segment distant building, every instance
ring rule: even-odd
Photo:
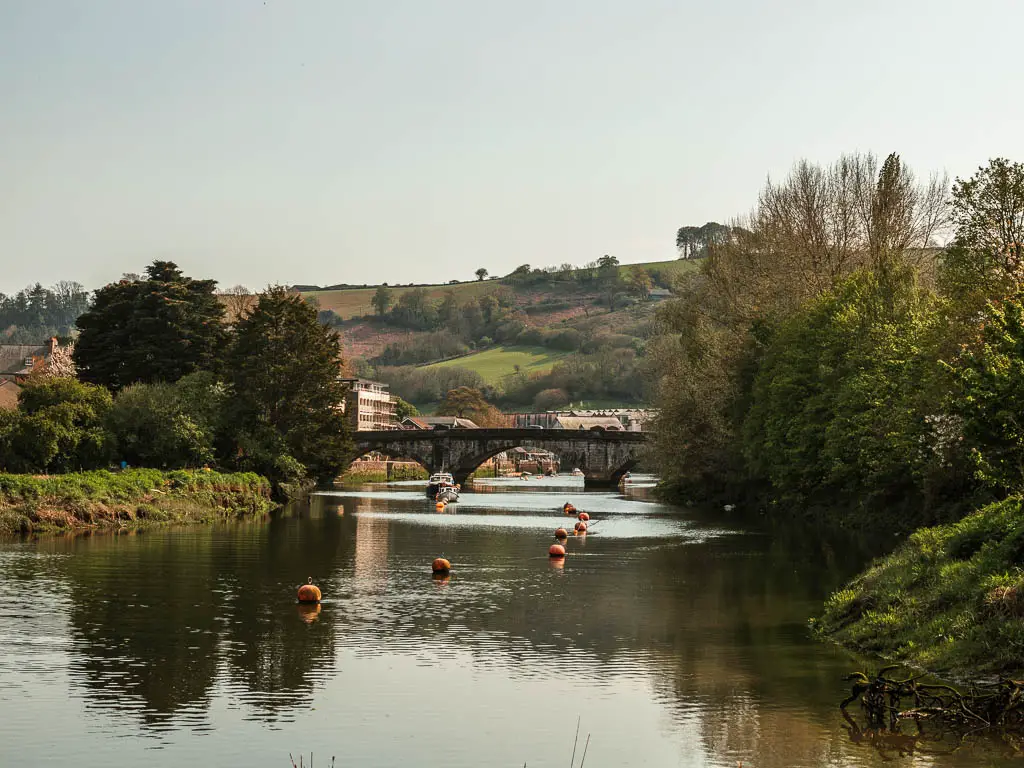
[[[359,378],[344,380],[350,387],[344,403],[344,411],[350,422],[357,431],[397,429],[396,398],[389,391],[388,384]]]
[[[475,429],[479,428],[477,424],[471,420],[466,418],[451,416],[411,416],[403,419],[400,425],[402,429],[412,429],[429,430],[438,427],[453,429]]]
[[[0,344],[0,381],[8,381],[20,383],[26,380],[31,373],[40,371],[45,369],[54,352],[59,346],[56,338],[51,338],[43,345],[16,345]]]
[[[547,429],[588,429],[596,427],[609,430],[617,430],[637,432],[645,430],[647,424],[656,412],[649,409],[608,408],[608,409],[554,411],[539,413],[527,413],[511,414],[513,425],[518,428],[540,427]]]

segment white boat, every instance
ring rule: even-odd
[[[459,493],[459,489],[455,483],[453,476],[449,473],[435,473],[429,477],[426,491],[428,498],[435,500],[445,501],[449,502],[458,500]]]
[[[575,477],[579,477],[584,476],[584,472],[578,468],[574,468],[571,474]]]

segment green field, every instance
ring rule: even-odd
[[[469,369],[478,372],[488,384],[498,384],[504,377],[516,372],[515,365],[519,366],[520,370],[527,373],[548,370],[558,361],[572,353],[555,351],[544,347],[514,346],[500,346],[469,355],[425,366],[431,368],[435,367],[456,366]]]

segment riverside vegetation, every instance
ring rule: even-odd
[[[319,322],[314,308],[281,288],[269,288],[228,325],[213,281],[191,280],[170,261],[152,263],[143,279],[132,275],[96,291],[90,308],[76,320],[80,330],[69,366],[32,375],[19,393],[17,410],[0,410],[0,472],[0,508],[4,527],[21,529],[202,519],[237,513],[259,513],[265,509],[271,490],[276,498],[291,496],[336,477],[351,458],[352,446],[347,421],[336,406],[344,398],[339,335]],[[115,465],[152,468],[125,472],[95,472]]]
[[[678,286],[679,297],[658,312],[662,331],[652,351],[661,412],[654,439],[664,493],[680,499],[746,505],[783,524],[914,532],[895,552],[877,562],[829,599],[816,630],[855,649],[958,677],[1024,672],[1024,443],[1024,201],[1024,165],[999,158],[952,185],[937,175],[920,184],[897,154],[880,163],[871,155],[851,155],[825,167],[801,161],[786,179],[766,184],[750,217],[710,246],[698,274]],[[933,246],[944,231],[952,238],[942,249]]]
[[[198,470],[179,470],[168,472],[150,469],[134,469],[116,472],[102,470],[41,477],[22,475],[0,474],[0,533],[27,533],[75,530],[85,528],[132,528],[155,523],[185,523],[208,522],[263,514],[273,507],[270,482],[254,473],[222,473]]]

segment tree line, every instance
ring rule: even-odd
[[[173,262],[155,261],[142,277],[129,276],[95,291],[90,307],[76,321],[80,332],[72,354],[77,376],[47,372],[30,379],[19,395],[17,411],[0,411],[0,468],[16,472],[70,471],[104,467],[117,463],[166,468],[211,465],[263,474],[283,488],[336,477],[350,457],[350,431],[339,408],[346,390],[340,378],[341,348],[338,333],[319,324],[315,309],[281,287],[271,287],[229,324],[211,280],[195,280],[183,274]]]
[[[66,337],[70,335],[76,320],[88,307],[89,294],[80,283],[69,281],[59,281],[48,289],[37,283],[11,295],[0,294],[0,341],[9,344],[40,344],[50,337]]]
[[[765,185],[750,217],[724,241],[711,244],[700,269],[658,313],[662,333],[650,346],[660,415],[655,433],[657,459],[667,489],[683,499],[756,502],[771,514],[796,514],[830,522],[914,526],[957,517],[978,505],[1024,489],[1024,439],[1016,421],[1024,406],[1024,270],[1024,165],[995,158],[969,178],[950,182],[939,174],[920,181],[897,154],[880,161],[872,155],[854,153],[827,165],[799,162],[786,179]],[[943,235],[951,240],[941,249],[934,246]]]

